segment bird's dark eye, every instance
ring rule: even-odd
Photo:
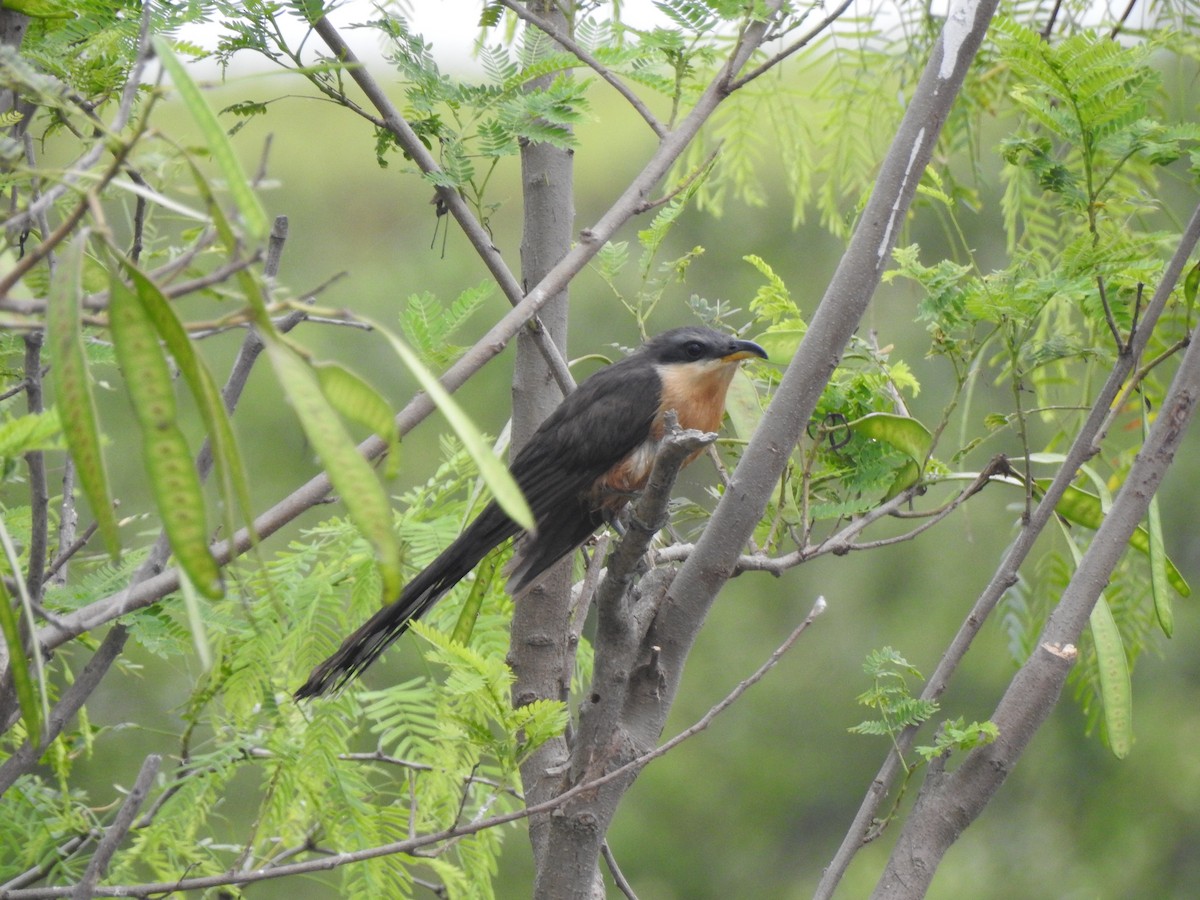
[[[687,357],[692,360],[698,360],[704,355],[704,345],[698,341],[691,341],[684,345],[684,351]]]

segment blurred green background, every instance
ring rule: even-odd
[[[829,610],[769,676],[707,730],[644,771],[618,813],[609,842],[642,900],[808,897],[889,748],[885,739],[849,735],[846,729],[867,717],[854,698],[869,685],[860,668],[868,651],[891,644],[928,675],[1015,532],[1017,492],[991,486],[951,519],[912,542],[864,554],[818,560],[777,579],[755,573],[729,583],[693,652],[666,736],[686,727],[758,666],[823,594]],[[1136,745],[1128,760],[1116,761],[1096,736],[1086,737],[1079,707],[1065,697],[991,806],[948,854],[929,896],[935,898],[1107,898],[1196,896],[1200,879],[1200,713],[1195,699],[1200,670],[1196,600],[1177,602],[1175,639],[1142,656],[1134,673]],[[347,273],[316,299],[321,306],[347,306],[392,323],[410,294],[428,290],[447,300],[486,278],[485,269],[454,227],[443,247],[429,189],[395,156],[386,170],[376,165],[371,128],[351,113],[320,101],[301,99],[305,85],[256,76],[231,82],[212,95],[215,108],[246,98],[282,98],[235,136],[248,166],[255,167],[269,136],[267,212],[289,216],[290,230],[280,274],[281,290],[296,297],[343,271]],[[700,244],[707,250],[654,315],[656,328],[691,322],[686,300],[692,292],[743,307],[761,280],[741,256],[754,252],[775,267],[810,316],[839,258],[842,243],[814,226],[792,230],[792,199],[779,189],[762,208],[730,202],[722,219],[690,211],[674,231],[665,259]],[[113,672],[89,706],[96,723],[118,726],[100,737],[88,777],[96,799],[110,796],[112,783],[129,784],[149,749],[175,750],[172,734],[196,671],[165,670],[161,661],[142,653],[143,672]],[[316,472],[315,460],[265,367],[259,367],[234,422],[249,462],[256,509],[276,500]],[[648,131],[632,114],[597,91],[595,116],[577,130],[577,230],[596,220],[654,147]],[[947,367],[925,357],[928,336],[914,318],[916,295],[898,284],[881,288],[864,323],[911,366],[924,387],[911,411],[926,422],[935,421],[950,394]],[[998,616],[984,628],[943,703],[944,717],[987,718],[1015,669]],[[401,406],[415,389],[382,341],[357,329],[304,325],[295,334],[315,355],[343,360]],[[593,273],[584,273],[572,287],[570,356],[616,352],[638,341],[635,324]],[[1168,550],[1189,581],[1200,585],[1200,547],[1194,531],[1197,441],[1192,437],[1161,492]],[[983,261],[1004,258],[994,149],[1004,129],[984,137],[983,215],[961,214]],[[458,394],[483,429],[497,434],[508,412],[509,349]],[[519,183],[515,159],[497,177],[490,196],[501,203],[488,224],[512,268],[519,267]],[[434,416],[406,438],[396,492],[433,472],[441,422]],[[497,896],[526,897],[533,877],[524,830],[508,833]],[[895,835],[890,831],[859,854],[838,896],[864,897],[874,884]],[[256,884],[251,897],[336,897],[335,881]],[[919,240],[927,263],[945,254],[939,226],[920,212],[902,243]],[[377,686],[423,663],[402,641],[367,681]],[[183,143],[200,141],[182,111],[160,109],[159,127]],[[204,342],[217,373],[225,372],[242,335],[235,333]],[[132,463],[116,467],[114,493],[129,497],[143,490],[141,469]],[[507,306],[497,291],[460,336],[466,344]],[[714,476],[707,460],[693,466],[680,490],[696,499]],[[321,507],[268,543],[277,548],[339,507]],[[228,797],[226,814],[233,826],[250,814],[251,793]],[[993,452],[1020,452],[1008,438],[989,442],[967,465],[980,466]],[[1195,83],[1185,78],[1180,87],[1180,109],[1195,109]],[[1195,198],[1175,190],[1168,199],[1186,211]],[[971,410],[974,428],[989,409],[982,401]],[[767,151],[761,166],[775,172],[780,161]],[[620,236],[633,242],[637,220]]]

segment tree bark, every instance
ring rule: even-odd
[[[567,701],[575,657],[575,646],[569,626],[573,554],[547,572],[517,600],[512,624],[509,662],[516,677],[513,689],[513,705],[523,705],[541,699]],[[574,231],[573,152],[544,143],[523,142],[521,148],[523,219],[521,262],[523,289],[536,284],[569,252]],[[528,328],[518,333],[512,387],[512,453],[516,453],[564,397]],[[525,800],[532,805],[551,798],[558,789],[559,779],[551,776],[565,764],[567,749],[565,737],[546,742],[531,755],[521,768]],[[569,291],[564,287],[549,300],[531,327],[540,328],[566,356]],[[536,872],[546,869],[546,830],[549,819],[546,815],[531,818],[530,833]],[[556,3],[531,0],[528,6],[563,33],[568,28],[565,14]],[[553,80],[553,76],[544,76],[529,83],[529,90],[545,89]]]

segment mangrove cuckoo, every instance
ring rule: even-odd
[[[721,426],[727,391],[740,360],[767,355],[759,345],[701,327],[682,327],[657,335],[629,356],[596,372],[584,382],[547,418],[512,460],[510,470],[533,512],[537,531],[527,534],[492,501],[445,551],[408,583],[396,600],[378,612],[345,640],[339,650],[315,668],[296,694],[297,699],[319,695],[359,675],[416,619],[421,616],[478,564],[488,552],[510,537],[520,538],[509,572],[508,590],[516,597],[552,565],[578,547],[603,524],[612,520],[647,482],[663,432],[666,412],[674,410],[681,428],[713,432]]]

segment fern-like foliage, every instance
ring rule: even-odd
[[[137,829],[133,844],[114,867],[112,878],[137,880],[135,873],[214,873],[227,870],[236,858],[256,867],[306,847],[367,848],[451,827],[457,821],[513,809],[519,804],[519,765],[531,749],[563,729],[566,710],[558,702],[511,707],[512,675],[504,660],[511,603],[498,580],[486,591],[469,647],[450,640],[457,614],[456,591],[392,651],[413,661],[423,649],[436,674],[414,675],[374,692],[354,686],[341,695],[299,708],[289,695],[306,673],[377,607],[380,586],[373,554],[350,523],[333,518],[314,527],[259,569],[242,574],[238,596],[202,608],[215,659],[184,714],[189,723],[179,755],[186,761],[172,774],[152,821]],[[414,571],[428,562],[459,530],[477,486],[467,456],[454,441],[445,440],[445,460],[433,477],[402,496],[396,523],[408,566]],[[490,830],[454,843],[431,868],[449,896],[489,896],[503,832]],[[429,878],[430,860],[395,854],[343,871],[342,890],[346,897],[403,896],[413,891],[414,877]],[[249,783],[257,793],[256,810],[221,842],[211,842],[227,795]]]

